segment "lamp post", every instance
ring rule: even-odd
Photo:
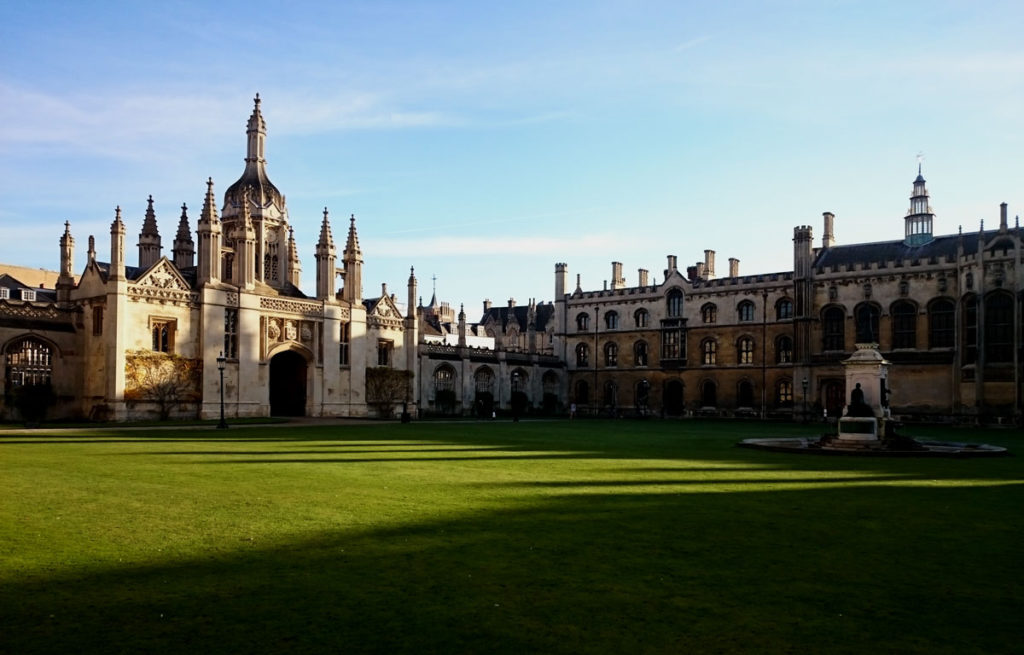
[[[599,306],[594,306],[595,318],[594,347],[594,400],[593,404],[594,408],[594,417],[599,416],[599,402],[600,394],[598,386],[598,361],[599,357],[598,330]]]
[[[807,421],[807,411],[808,407],[807,402],[807,396],[809,383],[808,379],[805,375],[802,380],[803,400],[803,422],[806,423]]]
[[[228,425],[225,420],[224,401],[224,374],[226,357],[225,359],[224,355],[222,351],[216,359],[220,377],[220,420],[217,426],[217,429],[227,429]]]
[[[765,421],[766,415],[766,358],[767,336],[766,330],[767,320],[768,290],[764,289],[762,292],[762,342],[761,371],[762,375],[761,394],[761,419]]]
[[[515,370],[512,374],[512,387],[510,397],[512,413],[513,413],[513,422],[519,422],[519,409],[516,395],[519,389],[519,371]]]

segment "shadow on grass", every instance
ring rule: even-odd
[[[239,535],[236,552],[32,581],[7,581],[1,589],[3,650],[14,653],[53,652],[97,653],[122,652],[201,653],[278,652],[482,653],[679,652],[1000,652],[1021,637],[1020,559],[1019,491],[1009,503],[1002,490],[981,486],[967,489],[867,488],[742,493],[552,495],[469,516],[366,532],[338,530],[266,545],[261,535]]]

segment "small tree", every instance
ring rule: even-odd
[[[202,365],[201,360],[184,358],[176,354],[167,354],[144,350],[129,352],[126,358],[126,380],[125,401],[145,401],[154,403],[157,407],[160,421],[167,420],[174,408],[184,403],[197,402],[201,396],[200,388]]]
[[[413,376],[410,371],[393,369],[388,367],[369,367],[366,371],[366,394],[367,402],[377,409],[378,416],[382,418],[389,418],[393,416],[396,404],[403,402],[408,402],[411,391],[411,383]]]

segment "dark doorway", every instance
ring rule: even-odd
[[[475,398],[475,407],[476,415],[481,418],[491,418],[494,410],[494,403],[493,394],[488,391],[477,391]]]
[[[835,380],[829,380],[824,383],[825,408],[830,418],[837,418],[841,416],[845,405],[845,383]]]
[[[297,353],[292,351],[284,351],[274,356],[270,361],[270,407],[272,416],[304,416],[306,412],[306,390],[307,364],[305,359]]]
[[[743,408],[754,408],[754,394],[753,385],[748,381],[744,380],[739,382],[737,390],[737,406]]]
[[[666,383],[664,390],[663,405],[665,414],[671,416],[680,416],[683,412],[683,386],[680,380],[671,380]]]

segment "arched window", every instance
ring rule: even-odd
[[[574,396],[576,404],[585,404],[589,403],[589,386],[586,380],[578,380],[575,385],[575,391]]]
[[[618,313],[614,311],[610,311],[605,314],[606,329],[618,329]]]
[[[26,338],[8,345],[6,356],[6,387],[8,391],[20,386],[47,385],[51,383],[52,373],[52,348],[46,344],[33,338]]]
[[[453,367],[447,364],[442,364],[436,368],[433,375],[434,397],[434,402],[437,409],[443,413],[448,414],[452,413],[455,409],[457,399],[456,390],[456,373]]]
[[[715,365],[717,362],[717,342],[713,339],[706,339],[701,343],[702,359],[702,365]]]
[[[737,343],[737,362],[740,364],[752,364],[754,360],[754,348],[755,348],[753,339],[749,337],[741,337]]]
[[[707,303],[701,307],[701,315],[703,323],[715,323],[717,320],[717,307],[712,303]]]
[[[793,308],[793,304],[791,300],[787,298],[782,298],[776,304],[776,320],[787,320],[792,318]]]
[[[879,318],[880,312],[876,305],[869,303],[862,303],[855,310],[856,343],[879,343]]]
[[[781,380],[776,384],[775,404],[779,407],[791,407],[793,404],[793,391],[792,382],[789,380]]]
[[[456,379],[456,372],[449,364],[442,364],[435,369],[433,377],[433,381],[435,393],[439,391],[449,391],[454,392]]]
[[[682,316],[683,295],[679,289],[672,289],[666,296],[667,315],[670,317],[678,317]]]
[[[577,345],[575,350],[576,354],[576,361],[577,367],[584,367],[588,366],[589,354],[589,349],[587,344],[581,343]]]
[[[740,303],[737,308],[738,314],[738,320],[742,322],[750,322],[754,320],[754,303],[748,300]]]
[[[494,385],[494,375],[490,368],[484,367],[477,370],[474,377],[475,385],[476,394],[492,394]]]
[[[646,367],[648,364],[648,347],[645,341],[637,341],[634,345],[634,361],[636,366],[641,367]]]
[[[823,343],[823,350],[828,351],[845,350],[845,313],[842,308],[833,306],[825,310],[822,315]]]
[[[915,305],[908,301],[901,301],[894,304],[891,309],[892,325],[892,345],[893,349],[902,348],[917,348],[916,331],[917,309]]]
[[[947,299],[939,299],[932,302],[928,308],[929,334],[929,348],[952,348],[955,343],[955,308],[953,302]]]
[[[985,298],[984,331],[985,359],[986,363],[1009,363],[1013,361],[1013,296],[1005,291],[997,291],[990,294]]]
[[[613,367],[617,366],[617,358],[618,348],[617,344],[613,342],[608,342],[604,347],[605,367]]]
[[[977,297],[973,294],[963,299],[963,327],[962,336],[963,340],[962,349],[963,364],[971,364],[977,362],[977,322],[978,316]]]
[[[783,335],[777,338],[775,343],[776,353],[776,364],[783,364],[792,363],[793,359],[793,340],[788,336]]]
[[[634,313],[635,323],[637,328],[644,328],[648,327],[649,321],[649,312],[645,309],[639,309]]]
[[[589,314],[586,312],[582,312],[577,315],[576,319],[577,329],[579,331],[587,331],[589,328]]]

